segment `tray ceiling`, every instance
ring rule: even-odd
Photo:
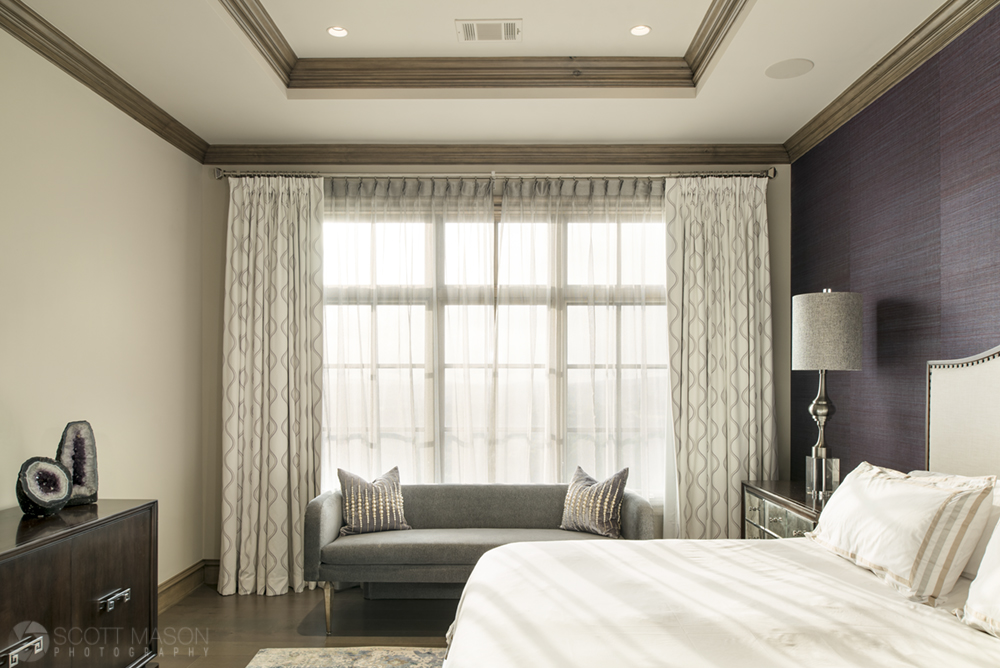
[[[26,5],[208,144],[783,144],[945,4],[938,0],[840,0],[836,2],[680,0],[635,0],[612,3],[596,0],[485,1],[481,2],[382,0],[348,3],[313,0],[262,0],[259,4],[296,59],[390,58],[637,59],[690,59],[692,43],[713,7],[739,4],[740,12],[694,87],[682,92],[666,86],[415,87],[397,83],[367,87],[288,88],[277,69],[221,0],[174,0],[170,2],[26,0]],[[455,19],[517,18],[523,20],[523,40],[509,43],[460,43],[455,34]],[[763,74],[769,66],[792,57],[812,60],[816,67],[803,77],[772,80]],[[649,36],[634,38],[627,30],[638,23],[653,27]],[[336,40],[325,32],[333,24],[349,29],[348,37]],[[18,4],[18,0],[0,0],[0,6]],[[991,4],[968,0],[965,5]]]

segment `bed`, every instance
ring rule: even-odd
[[[655,666],[767,668],[812,666],[903,666],[963,668],[1000,665],[1000,639],[966,625],[952,613],[963,606],[971,581],[965,577],[933,606],[909,600],[871,573],[805,538],[770,541],[696,541],[674,540],[512,544],[488,552],[478,563],[467,584],[449,635],[449,651],[443,668],[505,668]],[[994,415],[1000,402],[1000,347],[971,358],[928,363],[927,430],[928,469],[967,476],[1000,474],[1000,452]]]

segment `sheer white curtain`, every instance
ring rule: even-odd
[[[457,480],[456,463],[465,452],[449,453],[437,444],[449,442],[437,413],[447,391],[442,376],[459,372],[467,376],[468,393],[460,398],[468,407],[486,405],[491,387],[482,383],[481,367],[494,353],[489,317],[494,299],[490,289],[493,272],[493,200],[491,179],[387,178],[328,178],[324,230],[325,338],[323,479],[325,488],[336,487],[338,466],[370,479],[397,465],[405,483]],[[456,357],[466,361],[453,368],[443,364]],[[459,314],[448,310],[464,303],[469,306]],[[476,434],[468,433],[466,440],[476,443]]]
[[[734,538],[740,535],[741,481],[745,479],[772,479],[778,475],[774,437],[771,313],[765,177],[726,178],[667,178],[665,212],[668,236],[668,292],[672,398],[680,517],[678,538]]]
[[[666,331],[666,237],[663,222],[663,181],[643,178],[525,178],[506,181],[499,232],[499,308],[498,337],[501,350],[512,351],[497,361],[497,368],[522,381],[500,384],[501,406],[519,407],[500,424],[527,443],[538,479],[568,481],[577,465],[601,479],[628,465],[630,469],[628,487],[651,499],[662,499],[670,468],[669,376]]]
[[[504,182],[501,219],[494,220],[493,185],[489,179],[334,179],[327,184],[325,289],[326,313],[324,485],[335,486],[337,466],[370,478],[398,464],[404,482],[552,482],[568,480],[578,464],[599,478],[630,466],[629,487],[651,498],[662,498],[671,459],[666,329],[666,237],[663,221],[663,181],[655,179],[514,179]]]

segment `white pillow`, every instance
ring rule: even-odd
[[[995,487],[992,499],[992,507],[982,534],[979,539],[966,566],[963,571],[962,575],[973,580],[977,576],[980,565],[984,557],[986,548],[996,527],[1000,521],[1000,496]],[[908,473],[911,477],[956,477],[949,474],[945,474],[919,470]]]
[[[977,576],[971,584],[962,619],[968,625],[1000,637],[1000,532],[995,532],[988,544]]]
[[[932,604],[953,588],[982,533],[990,512],[995,476],[978,478],[956,477],[911,477],[900,472],[881,468],[864,462],[847,476],[825,505],[815,531],[806,534],[818,544],[872,572],[912,599]]]

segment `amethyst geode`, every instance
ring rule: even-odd
[[[71,506],[92,503],[97,500],[98,490],[98,479],[96,445],[91,425],[86,421],[75,421],[67,424],[56,454],[56,460],[69,471],[72,484],[71,495],[67,504]]]
[[[15,492],[19,504],[24,514],[34,516],[49,516],[57,513],[66,506],[73,488],[68,470],[57,461],[44,457],[32,457],[23,463],[19,473]]]

